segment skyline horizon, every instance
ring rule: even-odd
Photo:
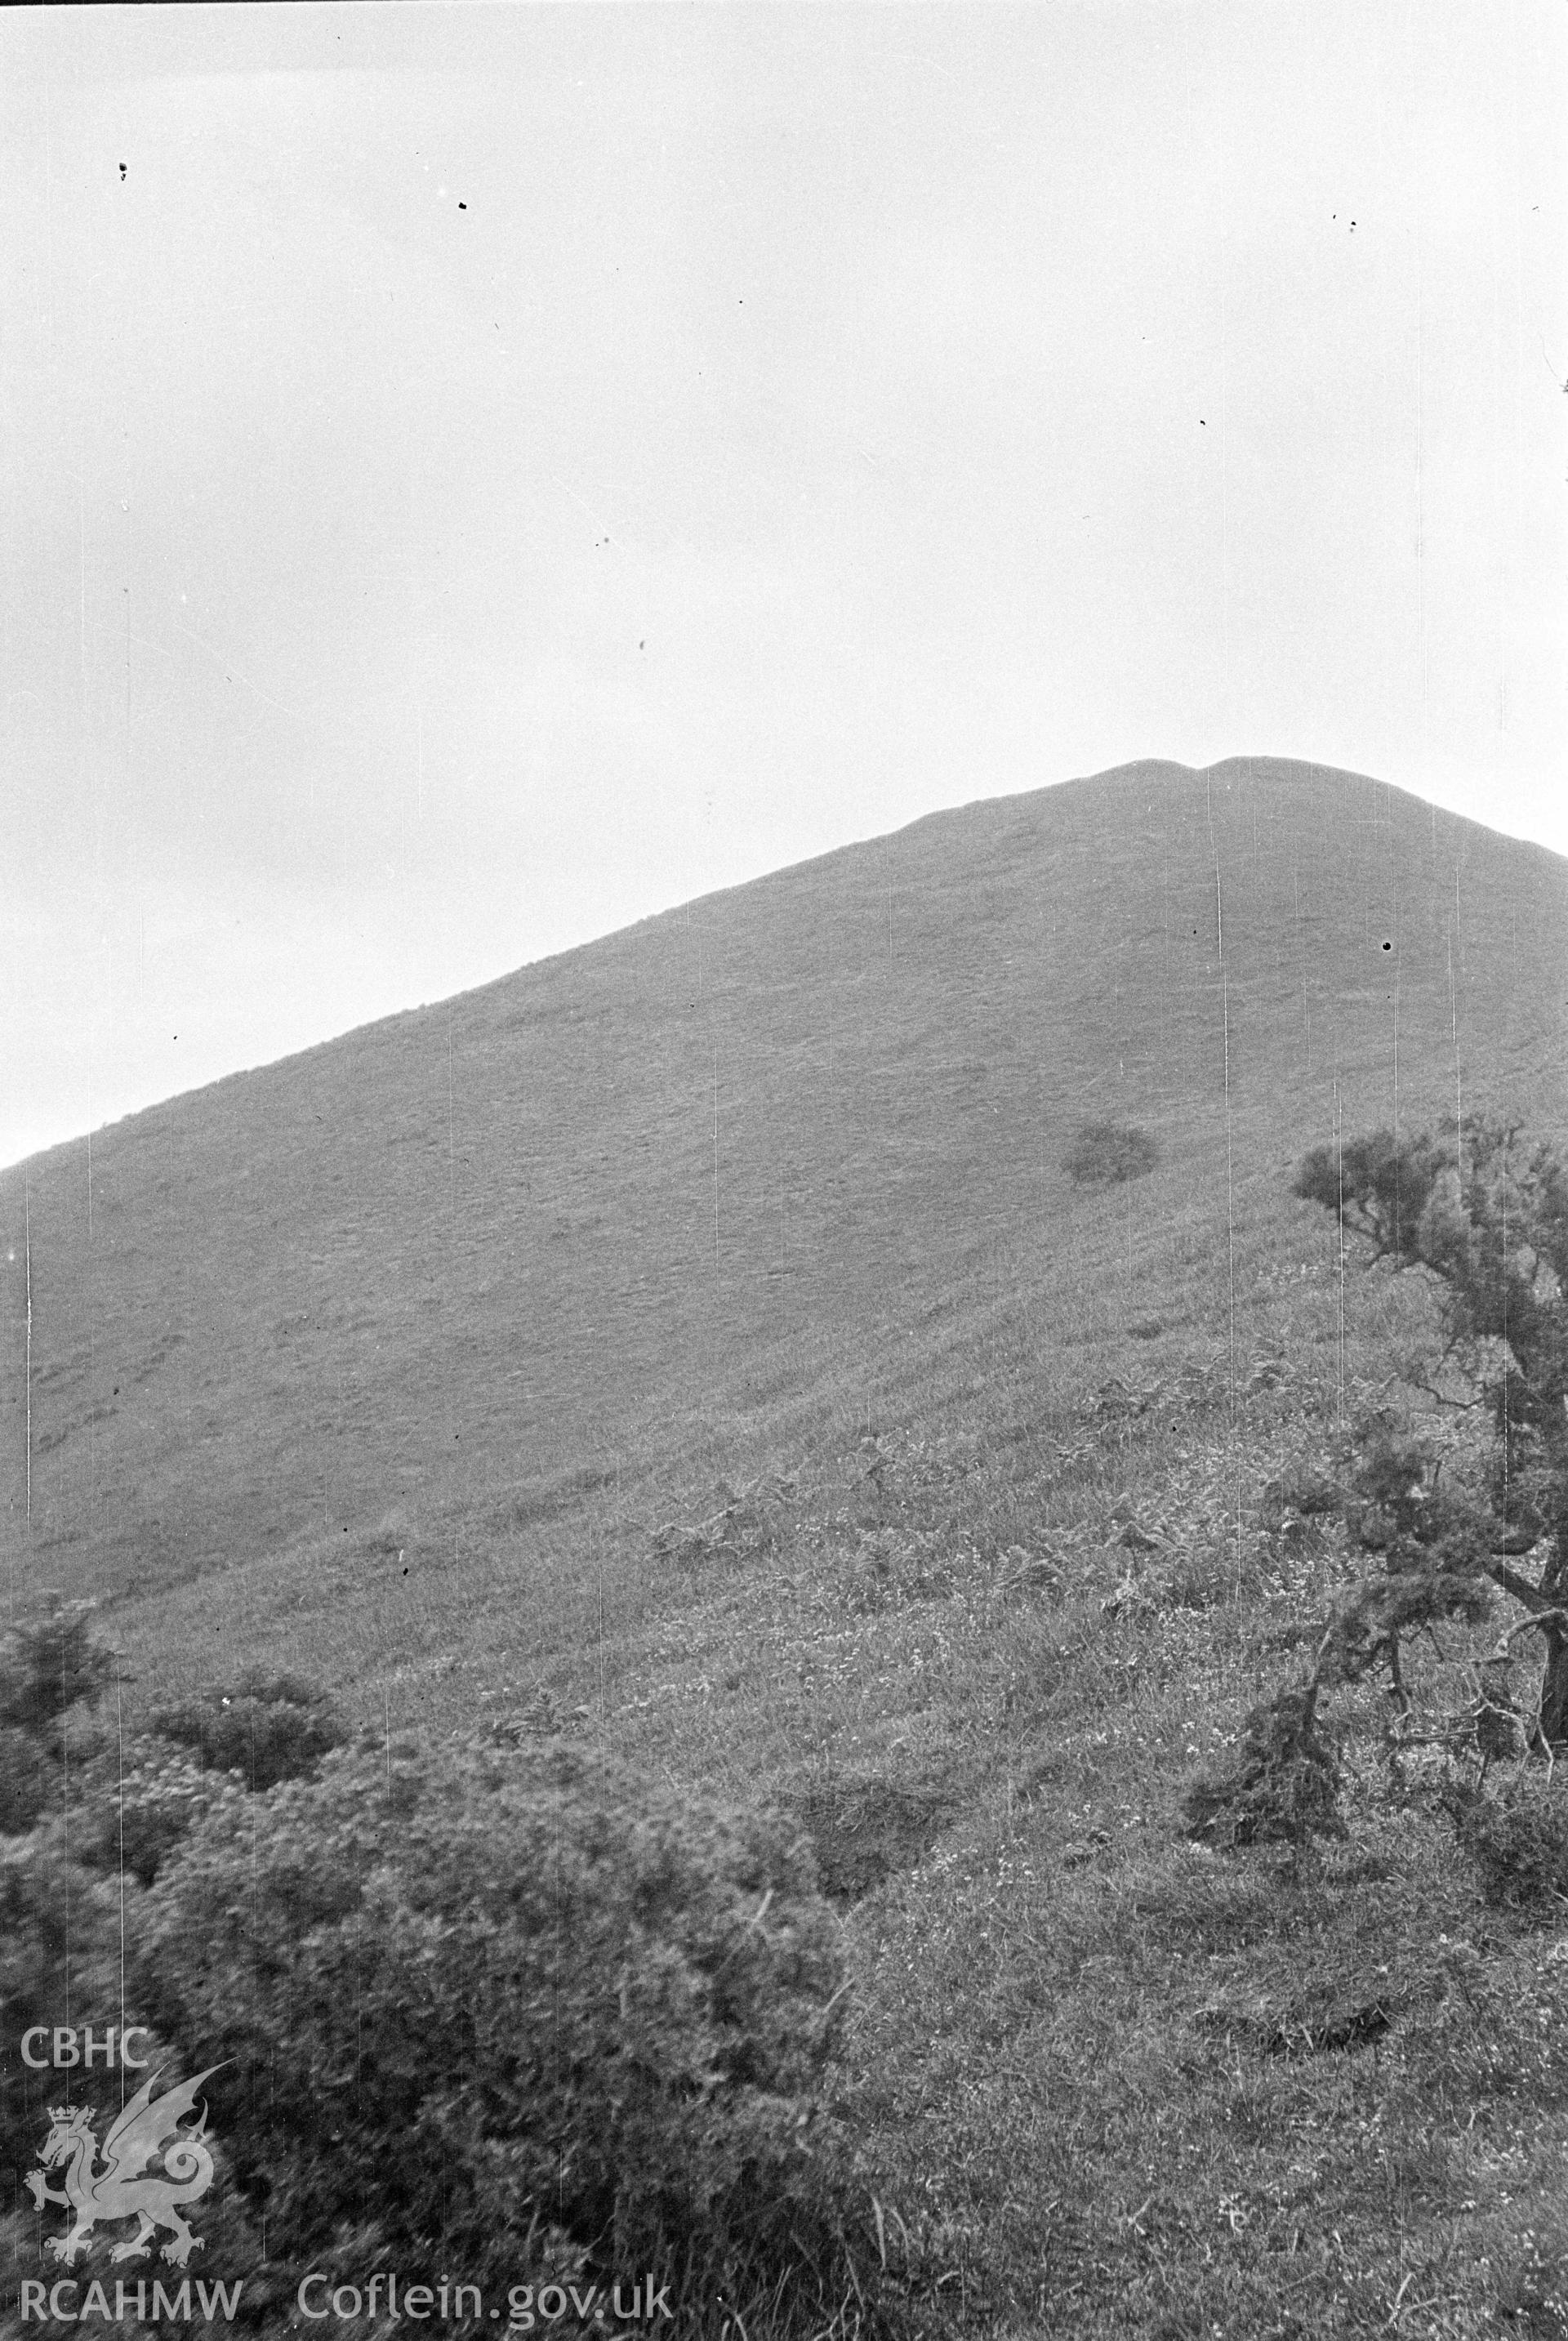
[[[1372,789],[1399,796],[1474,828],[1537,850],[1568,864],[1568,852],[1528,832],[1513,830],[1377,775],[1310,759],[1243,751],[1204,764],[1188,764],[1172,757],[1146,756],[1024,789],[1001,791],[930,808],[888,830],[840,840],[789,862],[746,873],[674,902],[659,903],[617,924],[575,939],[428,999],[403,1001],[271,1055],[224,1068],[188,1084],[139,1101],[86,1127],[75,1128],[0,1161],[0,1173],[9,1172],[47,1154],[90,1143],[93,1138],[140,1114],[199,1095],[227,1081],[280,1067],[382,1023],[435,1010],[505,982],[517,974],[573,955],[651,922],[862,847],[877,845],[931,822],[1074,786],[1090,786],[1151,772],[1211,778],[1232,767],[1276,766],[1364,782]]]

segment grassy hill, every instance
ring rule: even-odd
[[[858,2011],[839,2080],[935,2329],[1224,2334],[1556,2331],[1553,2284],[1568,2286],[1568,1969],[1550,1941],[1489,1915],[1442,1828],[1379,1802],[1372,1693],[1350,1767],[1360,1851],[1314,1888],[1193,1851],[1174,1828],[1181,1780],[1281,1675],[1331,1591],[1335,1555],[1270,1530],[1268,1481],[1320,1462],[1339,1420],[1384,1383],[1420,1295],[1341,1270],[1333,1226],[1288,1193],[1291,1165],[1335,1131],[1497,1106],[1568,1135],[1568,866],[1365,779],[1259,759],[1198,772],[1153,763],[946,815],[693,905],[464,996],[134,1118],[93,1143],[65,1148],[3,1176],[8,1584],[98,1593],[136,1677],[129,1704],[253,1659],[313,1673],[362,1718],[581,1730],[687,1788],[780,1802],[808,1826],[853,1948]],[[1065,1162],[1084,1126],[1113,1121],[1150,1132],[1157,1164],[1125,1185],[1076,1186]],[[21,1283],[25,1213],[33,1254],[32,1520],[25,1516]]]
[[[1293,1155],[1333,1130],[1336,1081],[1346,1127],[1395,1113],[1413,1119],[1467,1096],[1560,1097],[1568,897],[1561,863],[1362,779],[1259,760],[1198,773],[1152,764],[944,815],[665,915],[489,986],[129,1119],[0,1177],[6,1289],[6,1564],[76,1591],[151,1590],[273,1558],[308,1536],[362,1547],[391,1512],[398,1544],[452,1556],[533,1542],[593,1489],[632,1487],[788,1449],[849,1408],[883,1420],[992,1320],[1051,1315],[1089,1280],[1113,1313],[1169,1269],[1173,1239],[1213,1246],[1228,1157],[1236,1210],[1270,1210]],[[1062,1162],[1077,1125],[1109,1116],[1147,1126],[1163,1149],[1160,1171],[1109,1205],[1076,1194]],[[33,1264],[32,1523],[25,1519],[21,1366],[24,1190]]]

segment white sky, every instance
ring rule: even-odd
[[[1568,363],[1563,154],[1568,37],[1559,0],[1144,5],[1081,7],[198,7],[6,10],[0,24],[0,1161],[398,1008],[447,994],[674,902],[962,801],[1035,787],[1143,755],[1295,754],[1359,769],[1568,852],[1563,626],[1568,611]]]

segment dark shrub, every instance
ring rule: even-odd
[[[265,2194],[270,2255],[331,2271],[352,2236],[355,2268],[386,2264],[386,2255],[434,2252],[486,2288],[519,2280],[520,2254],[593,2254],[600,2267],[685,2269],[682,2286],[755,2298],[769,2281],[837,2305],[854,2286],[839,2213],[849,2157],[813,2090],[829,2051],[842,1986],[837,1920],[817,1891],[809,1850],[780,1822],[697,1809],[588,1749],[555,1742],[425,1756],[409,1745],[339,1751],[313,1781],[215,1806],[161,1869],[138,1930],[137,1987],[150,2020],[211,2062],[233,2060],[212,2082],[213,2117],[251,2190]]]
[[[1343,1491],[1335,1479],[1308,1463],[1292,1464],[1266,1483],[1261,1499],[1262,1513],[1270,1523],[1290,1513],[1306,1519],[1334,1514],[1344,1502]]]
[[[951,1799],[938,1785],[901,1787],[875,1775],[817,1782],[799,1798],[796,1808],[811,1836],[822,1890],[833,1902],[850,1905],[863,1898],[889,1877],[915,1867],[939,1836],[951,1813]]]
[[[0,1654],[0,1725],[46,1744],[55,1744],[54,1728],[64,1714],[80,1701],[94,1707],[114,1671],[114,1653],[93,1639],[93,1604],[86,1602],[65,1603],[58,1593],[45,1593],[43,1616],[14,1626]]]
[[[1076,1185],[1104,1186],[1125,1182],[1146,1174],[1158,1161],[1158,1148],[1153,1137],[1141,1128],[1107,1121],[1086,1125],[1078,1131],[1065,1159],[1065,1167]]]
[[[159,1710],[151,1718],[152,1728],[163,1738],[192,1750],[203,1768],[241,1773],[250,1789],[263,1792],[284,1779],[313,1777],[323,1758],[344,1740],[345,1733],[323,1696],[292,1674],[269,1675],[250,1669],[231,1686],[208,1686],[185,1701]]]
[[[57,1806],[68,1784],[69,1768],[63,1760],[73,1724],[82,1728],[114,1672],[114,1653],[94,1639],[92,1603],[65,1603],[57,1592],[45,1593],[41,1616],[15,1625],[0,1649],[0,1836],[25,1835],[52,1803]],[[77,1748],[92,1737],[90,1727],[74,1732]]]
[[[1477,1870],[1484,1897],[1488,1903],[1540,1918],[1561,1916],[1568,1908],[1568,1803],[1560,1793],[1515,1785],[1495,1797],[1469,1787],[1451,1788],[1444,1800],[1461,1845]]]
[[[111,1882],[90,1877],[74,1862],[69,1825],[58,1823],[0,1846],[0,2168],[5,2170],[8,2201],[17,2183],[12,2174],[32,2160],[47,2121],[46,2102],[62,2095],[63,2074],[25,2067],[20,2056],[21,2037],[33,2026],[92,2025],[98,2033],[121,2020],[118,1999],[118,1896]]]
[[[1233,1849],[1250,1844],[1280,1843],[1303,1853],[1315,1837],[1344,1838],[1346,1830],[1338,1811],[1340,1768],[1335,1748],[1322,1737],[1315,1725],[1316,1685],[1285,1689],[1250,1711],[1236,1761],[1229,1769],[1200,1775],[1186,1792],[1185,1816],[1189,1836]]]

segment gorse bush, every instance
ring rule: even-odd
[[[610,2268],[683,2269],[687,2286],[736,2293],[813,2262],[834,2304],[853,2288],[839,2204],[849,2173],[847,2150],[813,2091],[831,2047],[843,1989],[837,1919],[817,1892],[809,1851],[780,1822],[694,1809],[593,1754],[558,1743],[430,1756],[412,1744],[339,1751],[315,1780],[213,1807],[166,1861],[138,1912],[134,1971],[139,2005],[164,2035],[224,2068],[212,2082],[213,2112],[245,2187],[264,2202],[273,2256],[350,2276],[412,2252],[437,2252],[481,2286],[515,2281],[525,2232]]]
[[[1076,1185],[1100,1186],[1122,1183],[1145,1175],[1154,1168],[1158,1159],[1158,1148],[1151,1134],[1139,1127],[1107,1121],[1084,1126],[1077,1133],[1065,1159],[1065,1167]]]
[[[121,2107],[124,2076],[98,2060],[94,2069],[23,2062],[20,2043],[32,2027],[90,2029],[101,2045],[113,2028],[142,2013],[121,1997],[121,1892],[114,1876],[92,1873],[76,1858],[79,1813],[74,1809],[0,1846],[0,2177],[6,2208],[0,2221],[0,2332],[36,2331],[4,2315],[6,2293],[14,2307],[16,2277],[64,2273],[40,2253],[41,2237],[64,2233],[64,2214],[52,2204],[44,2216],[22,2195],[23,2176],[35,2165],[55,2107],[65,2103],[89,2111],[101,2141]],[[237,2275],[249,2279],[262,2258],[243,2203],[230,2187],[220,2142],[214,2149],[222,2182],[198,2223],[209,2265],[228,2281]],[[138,2043],[150,2072],[165,2076],[165,2085],[201,2068],[177,2045],[151,2033]],[[126,1897],[128,1924],[134,1927],[137,1891],[133,1884]],[[102,2274],[103,2249],[86,2274]]]
[[[95,1706],[114,1672],[114,1653],[94,1638],[92,1603],[67,1603],[56,1593],[45,1594],[43,1616],[14,1625],[0,1656],[0,1725],[48,1745],[60,1718],[77,1703]]]
[[[123,1870],[144,1887],[152,1883],[167,1855],[217,1806],[264,1793],[284,1779],[314,1778],[323,1758],[345,1739],[345,1729],[321,1693],[294,1676],[248,1669],[230,1689],[213,1684],[184,1702],[154,1710],[149,1728],[123,1748],[104,1751],[84,1782],[74,1840],[77,1859],[94,1872]]]
[[[1462,1848],[1474,1865],[1485,1901],[1537,1920],[1568,1917],[1568,1800],[1547,1786],[1533,1791],[1516,1781],[1500,1795],[1487,1795],[1468,1785],[1452,1785],[1443,1798]]]
[[[67,1718],[96,1706],[114,1671],[114,1654],[94,1638],[92,1603],[65,1603],[58,1592],[44,1594],[42,1614],[14,1626],[0,1650],[0,1836],[25,1835],[46,1809],[68,1792]]]
[[[57,1807],[0,1853],[0,2027],[13,2042],[32,2027],[145,2025],[152,2065],[171,2077],[218,2066],[204,2091],[224,2182],[202,2218],[211,2274],[245,2282],[244,2322],[275,2320],[304,2266],[349,2281],[432,2253],[487,2289],[654,2270],[679,2284],[690,2329],[723,2322],[719,2306],[789,2296],[809,2321],[870,2295],[872,2246],[844,2210],[858,2185],[852,2152],[817,2094],[844,2002],[838,1921],[818,1889],[808,1840],[782,1819],[703,1810],[561,1741],[432,1752],[416,1741],[342,1747],[342,1729],[306,1684],[253,1675],[159,1713],[156,1730],[70,1766],[45,1760],[43,1781]],[[0,2067],[0,2148],[14,2195],[62,2092],[112,2117],[117,2076],[25,2069],[11,2057]],[[15,1657],[14,1704],[48,1739],[69,1708],[27,1688],[35,1653],[85,1701],[106,1677],[85,1620],[57,1619]],[[36,2254],[38,2218],[19,2209],[3,2222],[14,2256]],[[15,1724],[13,1739],[48,1751]]]
[[[127,1749],[124,1766],[101,1761],[86,1783],[79,1812],[74,1815],[72,1840],[75,1859],[96,1874],[124,1874],[143,1886],[151,1885],[164,1859],[216,1804],[223,1802],[243,1804],[246,1791],[230,1774],[203,1767],[191,1751],[154,1737],[138,1739]]]
[[[34,2073],[21,2065],[16,2045],[30,2026],[64,2023],[69,2000],[72,2022],[115,2023],[117,1898],[110,1885],[87,1874],[73,1858],[67,1829],[57,1824],[0,1848],[0,2020],[6,2054],[0,2063],[0,2155],[6,2162],[26,2161],[36,2144],[28,2128],[41,2105],[45,2084],[60,2087],[53,2073]]]
[[[185,1701],[158,1709],[152,1718],[152,1729],[162,1738],[191,1750],[203,1768],[241,1774],[251,1791],[264,1791],[284,1779],[313,1776],[323,1756],[343,1742],[344,1731],[321,1694],[294,1676],[249,1669],[231,1686],[211,1685]]]
[[[139,1899],[135,1880],[152,1877],[162,1856],[218,1795],[243,1798],[235,1784],[200,1774],[188,1757],[156,1739],[134,1742],[123,1767],[118,1737],[97,1731],[91,1718],[115,1671],[116,1655],[95,1637],[91,1606],[48,1595],[40,1616],[16,1626],[0,1654],[0,2171],[8,2202],[17,2201],[22,2174],[36,2157],[54,2105],[65,2101],[91,2110],[101,2138],[121,2103],[120,2076],[104,2069],[29,2065],[20,2057],[21,2040],[32,2027],[90,2029],[99,2041],[139,2012],[123,1998],[123,1924],[134,1926]],[[241,2273],[249,2271],[260,2256],[242,2204],[224,2202],[203,2221],[205,2236]],[[0,2221],[0,2254],[8,2246],[13,2266],[37,2266],[38,2214],[15,2210]],[[151,2067],[178,2078],[180,2050],[151,2031],[142,2044]]]

